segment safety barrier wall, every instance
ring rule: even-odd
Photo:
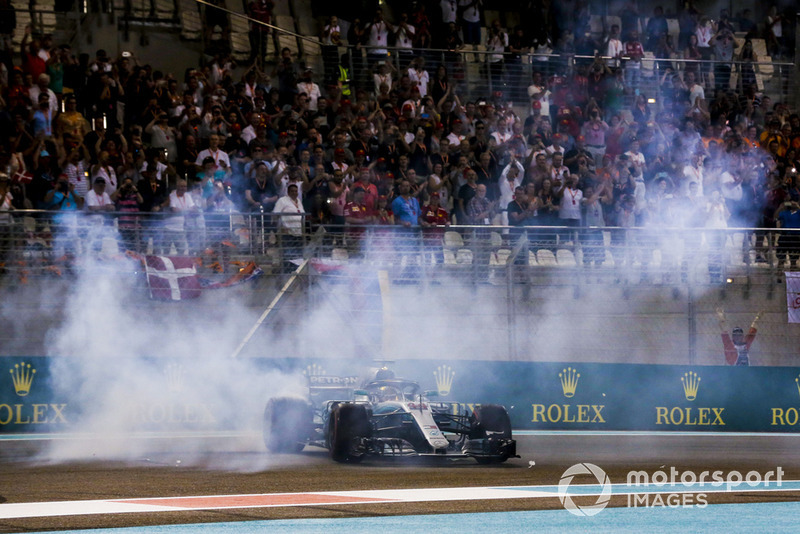
[[[771,432],[794,433],[800,429],[800,367],[712,367],[615,364],[578,364],[523,362],[400,360],[391,364],[397,375],[417,380],[423,389],[439,391],[433,402],[458,403],[470,408],[478,404],[502,404],[508,409],[514,429],[542,430]],[[358,385],[370,364],[360,360],[265,359],[224,363],[230,373],[210,375],[206,364],[163,358],[114,362],[117,369],[133,366],[145,369],[149,380],[130,385],[123,402],[115,406],[110,393],[124,378],[109,370],[101,379],[90,371],[95,362],[39,357],[27,358],[0,358],[0,428],[0,433],[107,432],[103,414],[116,413],[116,432],[216,432],[226,430],[260,433],[260,416],[268,397],[288,395],[280,389],[287,381],[302,384],[308,375],[324,375],[335,385],[338,376]],[[263,391],[236,391],[236,379],[246,372],[264,385]],[[83,387],[67,390],[64,383],[79,378]],[[304,394],[300,386],[293,395]],[[104,411],[94,409],[104,403]]]

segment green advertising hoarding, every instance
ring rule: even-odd
[[[389,365],[398,376],[417,380],[424,389],[437,389],[440,401],[473,405],[492,403],[506,406],[515,429],[548,430],[716,431],[725,432],[800,432],[800,367],[713,367],[622,364],[432,360],[400,360]],[[0,357],[0,433],[68,432],[80,427],[99,412],[91,407],[103,404],[119,416],[119,428],[132,431],[208,430],[247,429],[256,431],[266,397],[279,394],[280,377],[293,377],[300,383],[305,375],[322,374],[332,377],[366,377],[373,363],[357,360],[264,359],[226,362],[226,373],[213,372],[196,361],[156,358],[113,363],[101,378],[93,377],[81,381],[82,361],[42,357]],[[144,369],[148,387],[139,393],[136,385],[124,385],[124,396],[106,394],[126,375],[126,368]],[[264,386],[259,394],[237,391],[243,375]],[[69,384],[66,388],[59,380],[67,368],[77,369]]]

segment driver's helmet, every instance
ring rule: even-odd
[[[377,371],[375,376],[375,380],[383,380],[394,379],[395,375],[393,371],[384,366]]]
[[[395,387],[391,386],[380,386],[378,393],[378,398],[383,401],[398,401],[402,400],[402,396],[400,392]]]

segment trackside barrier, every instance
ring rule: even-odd
[[[534,362],[451,361],[445,360],[399,360],[392,366],[397,375],[418,380],[423,389],[439,391],[433,401],[454,405],[501,404],[507,407],[514,429],[540,430],[773,432],[792,433],[800,431],[800,367],[750,367],[684,366]],[[313,360],[298,358],[226,361],[227,373],[212,372],[213,363],[162,358],[129,359],[116,363],[121,370],[130,366],[144,370],[142,384],[109,371],[100,378],[90,371],[96,362],[77,359],[37,357],[0,359],[0,433],[59,433],[98,430],[97,422],[110,412],[115,414],[114,429],[118,432],[212,432],[226,430],[259,433],[261,413],[268,397],[287,394],[281,389],[288,382],[303,383],[308,375],[325,376],[330,382],[357,383],[371,365],[361,360]],[[114,400],[114,383],[128,379],[125,398]],[[251,389],[242,377],[265,385],[261,390]],[[65,386],[75,379],[83,380],[83,388],[70,389]]]

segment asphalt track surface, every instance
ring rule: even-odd
[[[53,462],[37,454],[48,446],[47,442],[3,442],[0,446],[0,503],[13,503],[213,495],[226,495],[326,491],[450,487],[557,485],[565,470],[576,463],[592,463],[604,469],[613,482],[624,482],[629,470],[669,470],[671,466],[683,471],[766,472],[781,467],[787,480],[800,480],[800,435],[650,434],[614,433],[610,434],[546,433],[518,436],[518,458],[499,465],[479,466],[472,460],[438,462],[370,460],[358,465],[343,465],[330,462],[326,451],[308,447],[303,454],[273,456],[265,468],[265,455],[254,438],[219,440],[203,454],[181,452],[197,448],[179,440],[153,440],[150,453],[126,461],[93,460]],[[26,518],[0,520],[0,532],[22,532],[90,528],[223,522],[299,518],[338,518],[428,514],[563,509],[557,498],[278,507]],[[743,489],[729,493],[709,493],[708,503],[748,503],[800,501],[800,491],[760,492]],[[625,497],[612,497],[609,506],[626,506]],[[596,499],[586,497],[588,505]]]

